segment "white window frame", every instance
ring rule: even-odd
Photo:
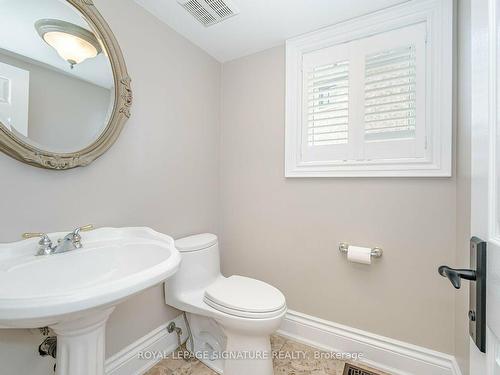
[[[351,20],[286,41],[286,113],[285,136],[285,177],[452,177],[453,81],[453,0],[413,0],[406,3]],[[303,123],[302,88],[303,84],[302,63],[304,54],[372,36],[418,23],[424,23],[427,31],[425,79],[425,125],[427,149],[424,158],[406,159],[307,161],[302,159],[302,127]]]

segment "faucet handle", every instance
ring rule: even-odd
[[[83,231],[90,231],[94,229],[94,226],[91,224],[90,224],[77,228],[71,233],[70,234],[73,245],[78,249],[82,247],[81,240],[80,232]]]
[[[92,224],[88,224],[88,225],[83,226],[75,229],[72,233],[76,235],[77,235],[82,231],[90,231],[94,229],[94,226]]]
[[[29,239],[39,237],[43,238],[47,235],[44,233],[33,233],[29,232],[27,233],[23,233],[22,236],[23,239]]]
[[[28,239],[40,237],[39,245],[50,245],[52,244],[51,240],[47,234],[43,233],[24,233],[22,236],[23,239]]]
[[[39,248],[37,254],[38,255],[46,255],[50,254],[53,249],[51,240],[46,233],[24,233],[22,236],[23,239],[28,239],[33,238],[40,237],[40,241],[38,242]]]

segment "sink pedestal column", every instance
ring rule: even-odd
[[[90,311],[78,319],[70,321],[57,323],[51,327],[57,336],[57,344],[56,375],[104,375],[105,349],[105,328],[107,320],[115,307],[104,310]]]

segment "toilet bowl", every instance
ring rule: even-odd
[[[284,295],[276,288],[262,281],[240,276],[224,277],[220,272],[220,257],[217,237],[212,234],[200,234],[176,240],[175,245],[181,254],[182,260],[179,270],[165,285],[165,298],[168,305],[186,311],[192,338],[187,347],[192,348],[199,359],[214,371],[228,375],[273,375],[272,357],[270,341],[270,335],[279,328],[287,309]]]

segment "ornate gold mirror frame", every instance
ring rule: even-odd
[[[86,20],[96,33],[101,41],[110,61],[113,73],[115,96],[113,110],[108,123],[106,127],[97,139],[90,145],[83,149],[73,153],[54,153],[39,149],[16,137],[0,122],[0,151],[22,162],[41,168],[60,170],[70,169],[81,166],[86,166],[99,157],[111,147],[118,137],[126,121],[130,116],[130,110],[132,103],[131,79],[128,75],[125,62],[120,48],[111,30],[104,19],[94,5],[92,0],[66,0],[84,16]]]

